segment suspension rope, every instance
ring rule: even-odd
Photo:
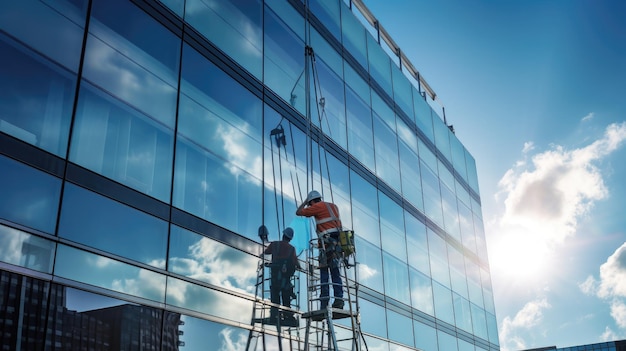
[[[325,99],[322,95],[322,91],[318,72],[316,68],[316,59],[313,47],[307,46],[307,55],[311,57],[310,61],[311,63],[311,69],[313,76],[315,99],[319,106],[317,109],[318,120],[321,132],[318,144],[318,160],[320,168],[320,181],[322,189],[321,190],[323,194],[324,188],[322,161],[322,151],[323,151],[329,186],[331,202],[334,202],[334,197],[332,188],[332,184],[329,165],[328,161],[328,157],[325,145],[325,139],[323,133],[323,121],[325,118],[329,132],[329,136],[332,133],[325,110]]]

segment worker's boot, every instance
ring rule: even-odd
[[[339,309],[343,309],[344,305],[344,300],[340,298],[336,298],[333,303],[332,306],[334,308]]]

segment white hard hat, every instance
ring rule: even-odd
[[[317,191],[315,190],[313,190],[308,194],[306,202],[308,203],[309,202],[312,200],[317,199],[322,199],[322,198],[321,194]]]
[[[292,228],[290,227],[288,227],[284,229],[283,232],[284,237],[288,238],[290,241],[293,238],[294,234],[294,232]]]

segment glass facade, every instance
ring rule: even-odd
[[[0,1],[0,283],[0,342],[6,350],[82,349],[175,350],[244,350],[250,332],[258,258],[263,248],[256,232],[261,223],[268,227],[271,240],[277,238],[281,227],[298,222],[294,211],[309,188],[315,188],[339,206],[344,226],[355,229],[358,267],[349,274],[358,281],[361,328],[368,346],[377,350],[474,351],[500,350],[474,159],[427,101],[426,95],[407,72],[356,6],[347,0],[160,0]],[[284,129],[287,147],[281,149],[270,134],[277,125]],[[266,344],[278,343],[275,329],[266,333]],[[299,251],[307,245],[295,232]],[[305,54],[307,47],[314,51],[315,63]]]

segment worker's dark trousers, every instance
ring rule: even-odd
[[[325,309],[329,301],[329,271],[333,286],[333,294],[336,299],[342,299],[343,295],[342,282],[340,274],[339,265],[335,263],[331,263],[330,266],[320,267],[321,288],[320,299],[320,309]]]
[[[276,272],[272,271],[272,275],[270,289],[270,296],[271,302],[277,304],[281,304],[282,299],[282,305],[286,307],[291,307],[290,301],[291,297],[291,290],[290,283],[288,278],[283,278],[281,272]],[[277,316],[278,309],[276,307],[272,307],[270,311],[270,317],[273,318]]]

